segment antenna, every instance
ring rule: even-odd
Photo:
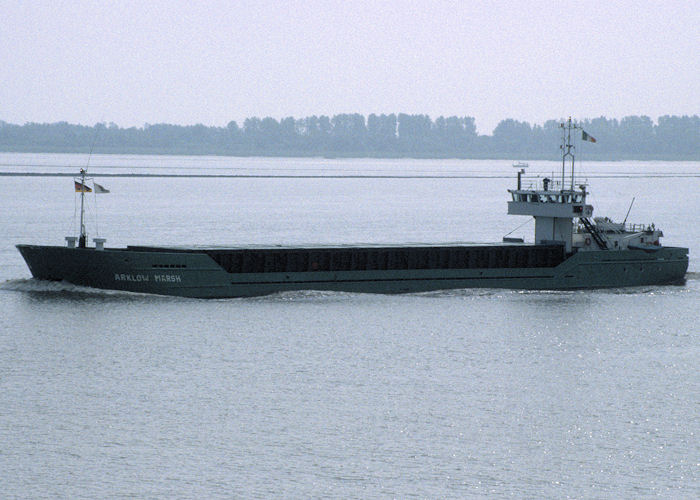
[[[98,127],[95,133],[89,152],[89,154],[85,170],[87,172],[90,162],[94,147],[96,143],[98,136],[99,136],[100,128]]]
[[[622,224],[624,225],[625,224],[631,210],[635,200],[635,197],[633,197],[631,203],[624,219]]]

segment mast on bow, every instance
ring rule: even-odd
[[[75,248],[77,239],[77,244],[78,248],[87,248],[87,236],[85,210],[86,205],[85,198],[85,193],[95,192],[96,193],[108,193],[108,190],[94,182],[94,179],[85,177],[87,173],[86,169],[80,169],[80,177],[74,177],[75,191],[80,193],[80,223],[79,236],[67,236],[65,239],[69,248]],[[93,239],[96,250],[102,250],[104,247],[105,238],[94,237]],[[93,188],[89,187],[85,182],[91,180],[93,180]]]
[[[81,174],[80,181],[80,192],[81,202],[80,217],[80,221],[79,248],[85,248],[86,246],[87,235],[86,230],[84,217],[85,193],[88,188],[85,183],[86,170],[81,168],[80,173]]]

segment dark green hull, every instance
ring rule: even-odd
[[[328,265],[328,269],[293,271],[300,265],[291,263],[291,256],[307,249],[226,250],[138,247],[119,249],[72,248],[52,246],[17,245],[34,278],[45,280],[59,280],[86,287],[199,298],[219,298],[257,296],[296,290],[317,290],[392,294],[466,288],[499,288],[533,290],[559,290],[675,284],[683,282],[688,265],[688,248],[662,247],[654,251],[634,250],[581,252],[557,257],[557,249],[538,246],[446,247],[442,249],[445,261],[438,262],[440,248],[422,247],[410,249],[415,253],[425,252],[426,260],[418,264],[407,261],[402,269],[383,263],[384,269],[375,268],[357,255],[376,252],[373,248],[348,247],[341,249],[353,263]],[[246,272],[245,265],[235,272],[231,272],[232,264],[221,256],[243,251],[286,255],[283,267],[260,267],[259,272]],[[463,264],[458,263],[445,252],[466,256]],[[468,255],[473,247],[482,252],[469,260]],[[548,260],[537,256],[547,250]]]

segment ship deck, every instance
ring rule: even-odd
[[[453,242],[428,243],[422,242],[387,243],[378,242],[364,243],[325,244],[319,243],[279,244],[272,245],[268,244],[207,245],[128,245],[126,249],[132,251],[196,252],[219,251],[257,250],[287,250],[291,251],[304,250],[323,250],[376,249],[431,248],[464,247],[483,247],[487,248],[508,247],[542,247],[533,243],[513,242],[475,242],[455,241]],[[106,248],[106,250],[123,250],[123,248]]]
[[[351,245],[278,246],[202,247],[173,247],[129,246],[126,251],[155,254],[161,257],[169,255],[176,259],[178,255],[206,254],[229,273],[253,273],[339,271],[372,271],[424,269],[521,268],[555,267],[566,259],[564,246],[559,244],[549,244],[533,245],[509,243],[499,244],[443,244],[425,245],[412,244],[390,245],[373,244],[365,246]],[[169,261],[168,266],[181,267],[179,263]]]

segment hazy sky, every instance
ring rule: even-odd
[[[125,126],[159,123],[222,125],[251,116],[295,117],[352,112],[365,114],[396,112],[474,116],[480,133],[490,133],[499,120],[510,117],[535,123],[558,117],[622,117],[627,115],[700,114],[700,1],[498,1],[286,1],[45,1],[0,0],[0,119],[12,123],[65,121],[90,125],[110,121]]]

